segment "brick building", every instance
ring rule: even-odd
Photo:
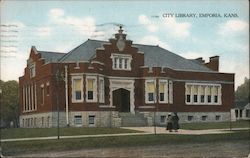
[[[92,126],[107,127],[111,126],[115,127],[133,125],[152,125],[155,119],[156,125],[165,125],[166,117],[169,112],[177,112],[180,118],[180,122],[225,121],[230,119],[230,110],[234,102],[234,74],[224,73],[219,73],[219,56],[210,57],[210,61],[206,64],[202,58],[194,59],[186,59],[158,46],[133,44],[131,40],[127,40],[121,27],[115,37],[106,41],[88,40],[67,53],[62,53],[42,51],[37,50],[34,46],[31,49],[29,58],[23,76],[19,78],[20,88],[20,127],[50,127],[57,126],[57,121],[62,126]]]

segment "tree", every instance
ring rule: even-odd
[[[2,90],[1,97],[1,112],[1,126],[9,127],[10,126],[10,122],[13,122],[14,127],[18,127],[19,121],[19,107],[18,86],[18,82],[16,81],[11,81],[3,82],[5,81],[0,81],[0,89]]]
[[[249,82],[250,80],[246,78],[245,79],[245,80],[243,84],[237,87],[237,89],[235,93],[236,102],[237,101],[244,101],[249,102],[250,97],[249,94],[249,89],[250,89],[249,85],[250,87]]]

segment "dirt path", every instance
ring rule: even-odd
[[[138,158],[143,157],[147,158],[148,157],[155,157],[159,158],[163,157],[170,158],[179,158],[186,157],[184,158],[199,157],[223,157],[221,158],[240,157],[238,158],[246,157],[249,153],[249,141],[240,141],[238,142],[220,142],[212,143],[214,142],[208,143],[199,143],[171,145],[154,146],[136,147],[109,148],[97,149],[86,149],[71,151],[54,152],[37,154],[22,155],[22,157],[113,157],[117,158],[122,157],[134,157]]]

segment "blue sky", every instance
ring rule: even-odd
[[[249,5],[247,0],[230,0],[220,1],[210,0],[206,1],[188,0],[180,0],[178,1],[94,1],[6,1],[1,2],[1,33],[1,39],[8,42],[1,42],[1,79],[6,80],[18,80],[18,77],[22,75],[31,46],[34,45],[39,50],[47,50],[52,51],[67,52],[80,44],[89,38],[92,39],[107,40],[112,37],[118,28],[114,23],[123,24],[129,39],[136,43],[158,45],[184,57],[189,58],[194,58],[203,57],[207,61],[210,56],[216,55],[220,55],[220,72],[236,73],[235,77],[236,87],[244,82],[244,77],[249,77],[249,19],[248,15],[249,11]],[[190,18],[186,17],[182,18],[178,17],[168,18],[161,16],[166,13],[183,14],[195,13],[197,17]],[[198,15],[207,13],[219,14],[223,17],[218,18],[200,17]],[[237,17],[228,18],[223,15],[230,13],[237,14]],[[8,52],[11,53],[6,57]]]

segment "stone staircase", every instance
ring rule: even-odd
[[[119,113],[119,115],[121,118],[121,126],[124,127],[134,127],[147,126],[147,122],[146,118],[144,118],[143,114],[135,113],[137,114],[127,113]]]

